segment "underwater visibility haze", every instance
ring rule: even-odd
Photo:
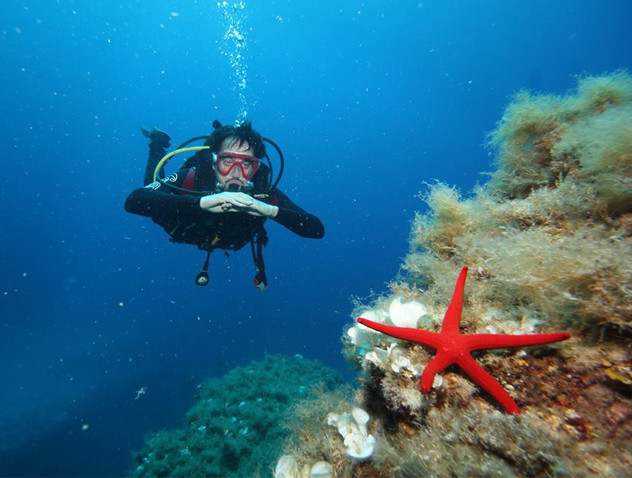
[[[2,54],[3,165],[0,249],[0,476],[555,476],[623,476],[632,460],[631,389],[632,243],[632,32],[628,26],[632,7],[626,0],[435,1],[146,1],[11,0],[2,4],[0,39]],[[324,239],[304,239],[268,220],[269,243],[265,249],[268,290],[256,290],[250,249],[211,256],[208,286],[194,284],[206,254],[192,246],[170,243],[163,229],[122,209],[127,194],[142,185],[148,146],[140,125],[168,131],[174,145],[211,132],[214,119],[227,125],[244,120],[281,147],[285,160],[280,189],[324,222]],[[570,333],[570,340],[542,347],[473,354],[473,358],[518,405],[520,415],[467,370],[441,369],[432,390],[419,391],[421,377],[434,349],[382,335],[356,323],[357,316],[386,325],[439,332],[461,268],[469,266],[460,327],[462,334]],[[174,172],[185,158],[178,154],[166,168]],[[268,149],[277,172],[280,158]]]

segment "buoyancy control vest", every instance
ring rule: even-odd
[[[200,249],[208,252],[201,271],[196,277],[196,284],[203,286],[209,283],[208,269],[211,253],[217,249],[222,250],[228,257],[228,251],[237,251],[250,243],[255,269],[254,283],[257,288],[264,289],[268,286],[262,249],[268,242],[268,236],[264,224],[267,218],[238,212],[227,214],[214,214],[210,212],[188,218],[179,218],[172,222],[155,221],[168,233],[172,242],[196,245]],[[198,174],[198,169],[205,170],[205,164],[197,161],[191,161],[195,156],[186,161],[191,165],[185,173],[183,168],[179,173],[184,174],[184,178],[173,193],[182,195],[186,193],[180,190],[197,191],[210,191],[210,184],[205,183],[204,178],[213,177],[212,172],[204,171]],[[266,165],[261,165],[262,170],[258,171],[253,180],[254,187],[248,193],[261,200],[269,198],[266,180],[261,178],[267,177]]]

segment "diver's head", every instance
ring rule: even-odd
[[[219,152],[213,154],[213,168],[215,175],[218,190],[238,191],[252,189],[252,183],[250,182],[256,173],[259,167],[259,159],[254,155],[249,143],[245,141],[241,141],[234,137],[227,137],[222,143]]]
[[[252,189],[251,181],[259,168],[260,159],[265,156],[265,147],[261,135],[252,128],[250,122],[245,122],[237,126],[221,126],[214,131],[206,142],[212,154],[214,171],[216,180],[216,186],[217,190],[240,191]]]

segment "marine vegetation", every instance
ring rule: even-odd
[[[352,396],[337,400],[327,393],[298,405],[295,420],[303,429],[318,430],[317,438],[294,430],[275,469],[276,477],[333,476],[445,477],[492,476],[627,476],[632,460],[632,78],[625,70],[602,76],[577,78],[577,89],[564,96],[519,92],[511,101],[498,125],[488,136],[488,146],[495,151],[495,170],[468,196],[443,183],[428,184],[420,196],[428,209],[415,215],[410,237],[410,249],[398,276],[389,285],[389,290],[370,303],[357,303],[343,336],[344,354],[360,371],[360,384]],[[564,331],[572,336],[563,343],[507,350],[476,352],[473,357],[523,411],[513,416],[455,366],[436,374],[425,395],[419,391],[420,376],[436,354],[432,348],[393,338],[356,323],[357,316],[385,326],[438,333],[461,267],[469,266],[468,286],[463,297],[463,317],[459,327],[462,334],[548,334]],[[315,461],[330,466],[314,476]],[[348,417],[331,421],[330,415]]]
[[[270,476],[281,449],[281,442],[290,434],[284,425],[287,409],[298,400],[308,398],[315,385],[321,392],[339,387],[342,383],[341,376],[315,361],[306,360],[299,356],[270,355],[259,362],[253,362],[247,366],[235,368],[223,377],[205,380],[198,388],[197,401],[186,415],[186,422],[182,429],[153,433],[146,438],[143,450],[136,454],[130,475],[137,477],[245,477]]]

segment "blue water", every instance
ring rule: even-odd
[[[486,178],[480,173],[493,170],[493,154],[483,146],[485,134],[494,128],[512,94],[523,88],[561,95],[575,85],[574,74],[598,74],[632,66],[631,4],[627,0],[435,1],[244,1],[246,8],[227,10],[239,20],[241,41],[223,38],[228,22],[216,1],[6,0],[0,18],[2,138],[0,296],[0,475],[96,476],[124,474],[147,432],[179,426],[192,401],[196,383],[272,353],[303,354],[353,377],[340,353],[341,330],[351,319],[351,297],[385,291],[407,251],[410,221],[424,206],[417,196],[425,181],[442,180],[466,192]],[[299,204],[323,219],[327,236],[321,241],[302,239],[277,224],[269,223],[270,242],[265,255],[270,286],[263,294],[252,287],[252,261],[247,248],[229,257],[213,254],[210,285],[202,289],[192,283],[205,257],[196,247],[170,244],[163,231],[146,219],[123,212],[124,197],[142,182],[147,142],[138,129],[141,123],[167,130],[176,143],[210,131],[214,118],[228,124],[245,112],[259,131],[278,142],[286,155],[286,170],[280,187]],[[240,74],[230,62],[238,52],[247,71],[245,89],[239,89]],[[134,399],[142,386],[148,391]]]

